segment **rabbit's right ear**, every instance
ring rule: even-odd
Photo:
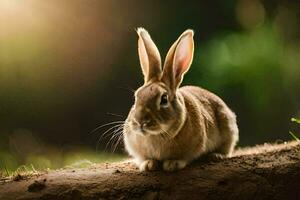
[[[152,40],[148,32],[143,28],[137,28],[137,33],[139,37],[138,42],[138,51],[140,62],[140,63],[144,77],[145,84],[146,82],[158,80],[161,78],[162,74],[161,63],[161,59],[160,54],[156,46]]]
[[[194,47],[194,42],[193,37],[194,33],[193,30],[188,29],[184,32],[181,35],[175,42],[171,47],[166,57],[163,73],[162,80],[164,82],[174,91],[179,87],[183,79],[184,74],[188,71],[193,59]]]

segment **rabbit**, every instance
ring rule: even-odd
[[[206,90],[196,86],[189,86],[179,87],[183,79],[184,74],[188,71],[193,60],[194,44],[193,38],[194,34],[193,30],[189,29],[182,33],[169,50],[162,69],[160,53],[149,34],[144,28],[137,28],[138,40],[138,53],[141,67],[144,77],[144,84],[135,91],[135,102],[130,111],[124,123],[124,141],[125,149],[131,157],[132,156],[140,171],[148,171],[157,170],[161,164],[164,171],[175,171],[185,168],[187,164],[203,155],[209,154],[221,157],[230,157],[238,140],[238,128],[236,120],[236,116],[228,107],[220,97]]]

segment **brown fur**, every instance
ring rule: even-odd
[[[188,70],[192,61],[194,45],[193,40],[193,32],[190,30],[185,31],[172,46],[168,53],[163,70],[161,68],[161,63],[158,51],[149,34],[143,29],[138,29],[139,39],[139,53],[142,69],[145,79],[145,84],[136,91],[135,96],[136,101],[129,114],[125,122],[124,135],[124,139],[125,147],[129,154],[135,158],[137,164],[141,170],[153,170],[157,168],[157,161],[162,161],[164,170],[171,171],[183,168],[190,162],[195,159],[204,154],[211,153],[217,153],[226,156],[230,156],[238,140],[238,129],[235,115],[218,96],[200,87],[192,86],[179,87],[184,75]],[[167,105],[162,104],[162,95],[167,96]]]

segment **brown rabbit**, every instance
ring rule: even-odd
[[[219,97],[212,93],[199,87],[193,86],[186,86],[179,88],[183,79],[183,75],[187,72],[192,62],[194,49],[193,30],[186,30],[171,47],[166,57],[163,69],[162,70],[160,54],[158,50],[147,31],[142,28],[137,28],[138,38],[138,51],[142,70],[144,77],[144,85],[139,88],[135,93],[135,104],[131,109],[125,122],[124,131],[124,139],[125,147],[129,154],[135,158],[136,163],[141,171],[157,169],[159,162],[162,162],[164,171],[172,171],[182,169],[190,162],[203,154],[214,153],[214,155],[226,156],[230,156],[238,140],[238,129],[235,115]]]

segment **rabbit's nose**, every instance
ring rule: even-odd
[[[134,123],[142,129],[143,129],[148,126],[149,122],[150,124],[150,119],[140,120],[138,120],[134,119]]]
[[[140,124],[141,128],[143,128],[147,126],[148,126],[149,122],[150,124],[150,119],[146,119],[148,120],[143,120]]]
[[[148,126],[151,120],[150,115],[149,117],[149,113],[142,111],[138,112],[136,112],[133,118],[134,123],[140,127],[140,128],[144,128],[144,127]]]

